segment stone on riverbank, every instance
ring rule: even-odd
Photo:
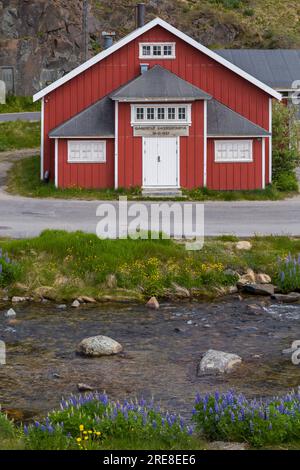
[[[77,348],[77,353],[83,355],[93,357],[98,357],[103,356],[114,355],[120,353],[123,349],[121,345],[116,341],[106,336],[99,335],[94,337],[87,338],[81,341]]]
[[[56,291],[53,287],[47,286],[40,286],[33,291],[34,296],[39,298],[42,299],[52,300],[56,300],[57,295]]]
[[[300,293],[295,292],[291,292],[291,293],[284,295],[286,294],[278,294],[272,295],[272,299],[276,300],[277,302],[284,303],[295,303],[300,301]]]
[[[75,299],[71,305],[72,308],[76,308],[80,307],[80,303],[79,300]]]
[[[240,276],[238,283],[239,284],[241,285],[252,284],[256,282],[256,278],[255,274],[253,270],[249,268],[244,275]]]
[[[12,303],[20,303],[28,301],[30,299],[27,297],[13,296],[11,300],[12,300]]]
[[[256,283],[259,284],[271,284],[272,281],[270,276],[264,273],[258,273],[260,274],[256,274]]]
[[[190,297],[190,293],[189,290],[184,287],[181,286],[176,283],[174,283],[173,281],[172,286],[174,293],[174,295],[178,298],[188,298]]]
[[[235,354],[228,353],[211,349],[206,352],[201,361],[198,368],[198,375],[202,374],[200,373],[213,372],[226,373],[231,371],[234,367],[241,363],[242,361],[241,357]]]
[[[15,313],[14,309],[10,308],[5,314],[4,316],[7,318],[15,318],[16,316],[16,311]]]
[[[252,249],[252,244],[248,241],[239,241],[236,245],[236,249],[239,250],[244,250],[248,251]]]
[[[97,303],[95,299],[93,297],[85,296],[79,296],[77,300],[81,303],[93,303],[93,304]]]
[[[270,296],[274,295],[275,289],[275,287],[271,284],[248,284],[242,285],[239,283],[237,283],[238,289],[239,287],[242,291],[242,292],[254,295],[266,296]]]
[[[94,391],[95,389],[89,385],[82,383],[78,383],[77,386],[79,392],[83,392]]]
[[[160,306],[158,301],[156,297],[151,297],[148,302],[147,301],[146,307],[153,309],[159,309]]]

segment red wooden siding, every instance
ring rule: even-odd
[[[269,96],[261,90],[176,37],[162,28],[157,26],[92,67],[52,92],[45,97],[44,156],[44,170],[50,170],[52,180],[54,175],[54,142],[48,138],[48,132],[109,93],[140,74],[140,63],[146,60],[139,60],[139,43],[145,41],[167,41],[176,42],[176,59],[158,60],[148,60],[149,64],[159,64],[209,93],[222,103],[259,125],[268,130],[269,122]],[[127,186],[140,184],[141,178],[141,159],[136,158],[141,148],[141,138],[132,138],[129,129],[130,124],[129,111],[124,108],[121,113],[126,122],[121,122],[120,137],[121,158],[120,165],[120,186]],[[191,138],[181,138],[181,186],[191,187],[193,179],[196,186],[201,185],[203,178],[202,171],[203,163],[201,157],[202,148],[201,138],[202,129],[198,133],[191,129]],[[266,174],[268,167],[268,155],[266,161]],[[122,147],[126,154],[126,159],[122,154]],[[195,156],[198,152],[198,161]]]
[[[257,139],[253,139],[253,162],[245,163],[216,163],[214,160],[215,156],[214,143],[216,139],[208,139],[207,156],[207,188],[214,190],[245,190],[262,189],[262,140]]]
[[[180,186],[186,188],[191,188],[198,187],[203,185],[203,159],[204,139],[203,135],[204,131],[204,114],[203,110],[204,106],[202,101],[192,102],[192,124],[189,129],[189,137],[180,137]],[[131,125],[131,111],[130,104],[126,103],[119,103],[119,143],[118,147],[119,157],[119,187],[128,187],[143,186],[142,175],[142,137],[133,137],[133,129]]]
[[[110,188],[114,186],[114,139],[106,139],[106,163],[68,163],[67,158],[67,139],[58,139],[58,186],[62,188],[67,188],[76,187],[97,189],[98,188]]]

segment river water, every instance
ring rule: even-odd
[[[0,367],[0,405],[14,417],[21,420],[43,415],[48,411],[58,406],[61,398],[77,392],[77,384],[82,382],[90,385],[101,391],[105,390],[111,398],[143,397],[147,399],[153,397],[165,407],[186,416],[190,415],[196,392],[234,389],[243,392],[248,396],[267,396],[283,393],[300,384],[300,366],[293,365],[290,357],[282,354],[282,350],[291,347],[293,340],[300,340],[300,305],[273,305],[266,299],[247,298],[241,299],[237,296],[210,303],[163,304],[158,311],[152,311],[140,305],[119,305],[87,306],[76,309],[59,310],[54,304],[27,304],[14,307],[17,313],[17,321],[11,323],[3,316],[10,306],[0,304],[0,339],[7,343],[7,364]],[[210,348],[238,354],[243,358],[243,364],[230,374],[197,376],[197,368],[202,356]],[[123,345],[124,351],[121,355],[101,358],[86,358],[75,355],[76,346],[83,338],[100,334],[112,337]],[[262,310],[256,313],[248,308],[249,304],[259,304]]]

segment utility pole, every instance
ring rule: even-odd
[[[88,0],[83,0],[82,21],[82,52],[83,60],[86,61],[88,60],[89,38],[88,37]]]

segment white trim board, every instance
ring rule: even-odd
[[[58,185],[58,180],[59,182],[58,175],[58,164],[59,150],[59,146],[58,141],[59,140],[55,139],[55,186],[57,189]]]
[[[42,98],[41,107],[41,148],[40,167],[40,178],[43,182],[44,176],[44,98]]]
[[[144,26],[135,30],[122,39],[117,42],[109,48],[103,51],[87,61],[67,74],[34,95],[33,100],[34,102],[40,99],[83,72],[118,50],[133,40],[137,38],[151,29],[156,26],[160,26],[214,60],[261,89],[271,96],[281,101],[281,94],[276,91],[225,59],[213,51],[209,49],[160,18],[155,18]]]

